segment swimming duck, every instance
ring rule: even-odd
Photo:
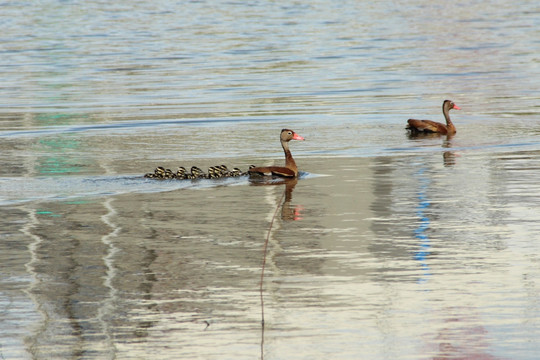
[[[229,175],[229,171],[226,165],[223,164],[215,167],[219,171],[220,177],[228,177]]]
[[[208,173],[207,178],[212,179],[218,178],[220,177],[220,173],[216,168],[215,166],[212,166],[208,168]]]
[[[198,167],[196,166],[192,166],[191,169],[191,179],[195,179],[202,178],[206,177],[205,173]]]
[[[148,173],[143,176],[147,178],[163,179],[166,173],[166,169],[160,166],[154,170],[154,173]]]
[[[176,174],[171,171],[173,170],[169,169],[166,169],[163,177],[166,179],[172,179],[176,177]]]
[[[155,170],[155,174],[161,177],[164,175],[166,171],[164,167],[160,166],[158,166]]]
[[[179,179],[185,179],[186,177],[186,168],[182,166],[179,166],[176,172],[176,178]]]
[[[248,170],[249,176],[258,175],[268,176],[270,175],[282,177],[293,178],[298,176],[298,170],[289,148],[289,140],[304,140],[304,138],[297,134],[293,131],[289,129],[282,129],[280,135],[280,140],[285,156],[285,166],[283,167],[276,166],[262,167],[252,167]]]
[[[242,176],[243,173],[239,168],[235,167],[229,174],[229,176],[234,177]]]
[[[441,123],[429,120],[423,120],[409,119],[406,129],[410,130],[411,134],[428,133],[436,133],[446,135],[452,135],[456,133],[456,129],[451,120],[448,112],[452,109],[461,110],[455,103],[450,100],[445,100],[442,106],[443,114],[446,121],[446,125]]]
[[[241,172],[241,175],[239,176],[248,176],[249,174],[249,170],[256,168],[256,166],[255,165],[251,165],[247,168],[249,169],[245,172]]]

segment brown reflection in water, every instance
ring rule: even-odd
[[[476,325],[482,323],[474,313],[474,309],[466,308],[461,309],[449,309],[447,317],[444,321],[444,326],[438,332],[431,346],[437,347],[433,351],[437,353],[431,360],[446,360],[450,359],[461,360],[471,359],[480,360],[494,360],[502,358],[490,354],[484,351],[490,348],[489,343],[489,333],[484,326]]]
[[[454,151],[444,151],[443,154],[443,164],[446,166],[452,166],[456,164],[456,155]],[[442,146],[449,149],[452,148],[452,139],[455,135],[447,135],[445,140],[443,142]]]
[[[298,181],[298,178],[290,179],[277,179],[273,178],[271,179],[262,179],[250,180],[250,185],[255,186],[264,186],[285,185],[285,192],[284,199],[283,203],[281,207],[281,219],[285,221],[293,221],[302,220],[301,213],[303,209],[302,205],[291,205],[292,195],[293,191]]]
[[[437,133],[409,133],[407,137],[412,140],[424,139],[443,138],[442,147],[448,149],[452,148],[452,140],[455,134],[442,135]],[[443,151],[443,162],[444,166],[454,166],[456,163],[456,155],[454,151]]]

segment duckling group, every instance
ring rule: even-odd
[[[175,171],[160,166],[155,169],[153,173],[148,173],[144,175],[145,178],[160,179],[175,179],[179,180],[188,179],[213,179],[244,176],[248,175],[248,172],[244,172],[237,168],[236,167],[230,170],[224,165],[218,165],[216,166],[211,166],[206,174],[203,170],[196,166],[192,166],[189,173],[185,167],[181,166]],[[253,164],[250,169],[254,167]]]

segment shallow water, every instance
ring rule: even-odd
[[[533,2],[459,3],[412,1],[402,4],[318,1],[307,3],[209,1],[132,3],[43,2],[1,4],[0,64],[4,67],[0,106],[0,261],[3,275],[0,279],[0,355],[6,359],[81,358],[298,359],[536,359],[540,350],[540,275],[539,94],[540,7]],[[141,176],[157,167],[226,165],[246,169],[251,164],[282,163],[278,134],[282,127],[290,127],[307,139],[290,145],[303,176],[296,182],[266,184],[241,178],[189,181],[155,181]],[[459,132],[453,137],[408,137],[404,128],[407,117],[442,119],[441,104],[448,97],[463,109],[450,113]],[[259,284],[267,238],[266,259],[261,303]]]

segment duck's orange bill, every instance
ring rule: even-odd
[[[296,133],[295,132],[292,139],[295,140],[304,140],[304,138]]]

